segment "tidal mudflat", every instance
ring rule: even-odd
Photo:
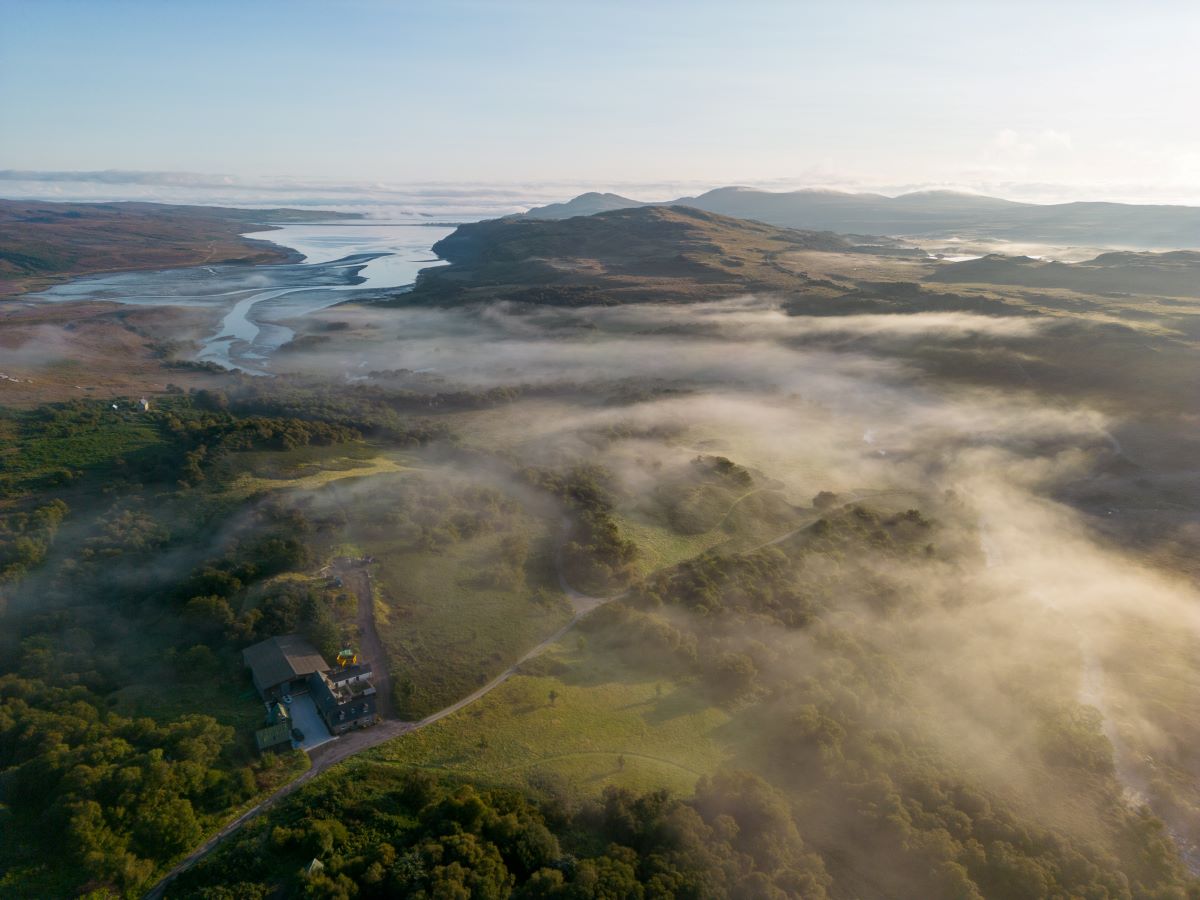
[[[218,327],[203,342],[196,359],[260,374],[264,360],[294,335],[281,321],[378,291],[392,291],[414,282],[420,269],[439,264],[430,247],[452,231],[452,227],[366,222],[346,225],[319,223],[285,226],[269,233],[271,242],[296,250],[302,261],[271,265],[209,265],[152,271],[141,271],[83,277],[26,297],[51,302],[101,300],[148,306],[186,306],[215,307],[225,311]]]

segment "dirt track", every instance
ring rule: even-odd
[[[334,560],[332,569],[357,597],[356,623],[360,638],[359,652],[364,659],[372,664],[372,680],[377,692],[377,710],[383,721],[396,719],[394,707],[389,661],[386,651],[376,629],[373,594],[370,571],[366,566],[345,558]]]

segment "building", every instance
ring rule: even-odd
[[[304,692],[309,689],[309,679],[313,674],[326,671],[329,667],[318,651],[301,636],[292,634],[268,639],[245,649],[242,654],[245,665],[251,669],[253,682],[263,699],[269,702],[294,693]]]
[[[296,699],[296,711],[305,732],[314,724],[307,704],[311,699],[312,707],[332,735],[337,736],[350,730],[375,724],[378,718],[376,689],[371,682],[372,669],[369,663],[360,663],[354,650],[344,650],[338,654],[336,665],[331,668],[314,648],[298,634],[267,639],[243,650],[244,663],[251,669],[253,682],[268,706],[268,725],[255,734],[260,751],[276,746],[291,735],[293,712],[279,700],[294,694],[308,696]]]
[[[268,725],[255,733],[256,746],[260,753],[270,750],[276,750],[291,746],[291,736],[292,724],[290,711],[281,703],[277,701],[271,705],[268,715]]]
[[[368,664],[342,664],[327,672],[317,672],[309,676],[309,686],[311,695],[318,712],[332,734],[339,735],[353,728],[362,728],[375,724],[377,717],[377,692],[370,680],[372,670]]]
[[[258,730],[255,734],[255,740],[258,751],[262,753],[271,750],[278,750],[292,747],[291,728],[288,722],[281,722]]]

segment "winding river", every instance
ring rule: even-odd
[[[367,299],[412,285],[420,269],[440,264],[430,247],[454,230],[452,226],[368,221],[287,225],[253,236],[290,249],[303,257],[301,261],[267,265],[205,265],[183,268],[85,276],[26,297],[54,302],[108,300],[127,304],[214,307],[224,311],[219,327],[204,340],[196,359],[255,374],[266,374],[263,365],[268,356],[294,336],[283,321],[351,299]]]

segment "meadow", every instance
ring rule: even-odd
[[[699,686],[689,681],[655,676],[590,648],[587,636],[572,634],[499,688],[458,713],[370,752],[366,758],[405,767],[417,767],[480,784],[537,791],[539,783],[564,784],[579,800],[597,796],[609,785],[642,791],[666,787],[679,796],[690,796],[699,777],[715,772],[728,758],[723,731],[731,721],[729,713],[712,705]]]

